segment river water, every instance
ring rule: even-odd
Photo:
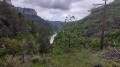
[[[57,35],[57,33],[55,33],[55,35],[54,33],[50,39],[50,44],[53,44],[54,40]]]

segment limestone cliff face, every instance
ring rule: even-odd
[[[7,3],[12,5],[12,4],[11,0],[5,0]],[[4,1],[2,0],[0,0],[0,1]]]
[[[19,12],[23,14],[30,15],[36,15],[37,17],[37,13],[34,9],[28,8],[15,7],[15,9]],[[11,0],[5,0],[7,3],[11,5],[12,5],[12,4]],[[4,0],[0,0],[0,1],[4,1]]]
[[[20,13],[28,15],[37,15],[37,12],[35,10],[30,8],[26,8],[16,7],[16,8]]]
[[[6,0],[7,3],[12,5],[12,4],[11,0]]]

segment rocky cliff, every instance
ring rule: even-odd
[[[8,4],[12,4],[11,0],[5,0]],[[0,0],[0,1],[4,1],[2,0]]]
[[[16,7],[16,8],[20,13],[28,15],[37,15],[37,12],[35,10],[30,8],[26,8]]]
[[[11,0],[6,0],[6,2],[10,4],[10,8],[13,9],[18,10],[16,11],[22,14],[28,19],[32,20],[36,23],[42,26],[43,27],[47,28],[48,30],[53,31],[57,29],[57,27],[53,25],[50,23],[49,23],[45,20],[38,16],[36,11],[35,10],[30,8],[26,8],[16,7],[12,5]],[[0,1],[4,1],[2,0],[0,0]]]
[[[34,9],[28,8],[15,7],[18,11],[19,12],[23,14],[32,15],[37,15],[37,13]],[[12,5],[12,4],[11,0],[4,0],[7,2],[7,3]],[[5,1],[3,0],[1,0],[0,1]]]
[[[11,0],[7,0],[5,1],[9,4],[12,4]]]

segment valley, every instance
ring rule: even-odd
[[[30,5],[35,6],[41,6],[38,8],[45,9],[40,12],[45,12],[49,20],[43,19],[44,14],[37,12],[39,9],[36,11],[35,9],[29,8],[18,7],[11,4],[15,1],[7,0],[0,0],[0,67],[120,67],[120,0],[115,0],[111,2],[108,4],[100,6],[90,10],[91,11],[89,15],[79,20],[74,20],[81,16],[78,14],[77,16],[69,15],[62,16],[62,18],[60,16],[66,12],[74,11],[76,12],[72,14],[76,14],[77,10],[72,10],[73,6],[71,6],[80,2],[80,4],[85,1],[76,1],[70,0],[71,2],[65,4],[64,8],[63,8],[59,6],[57,2],[56,1],[54,6],[49,4],[46,6],[44,6],[46,2],[48,2],[47,0],[43,1],[38,0],[36,4]],[[24,1],[17,1],[19,2],[23,2],[28,4],[28,3],[32,1],[25,0],[27,1],[22,0]],[[69,4],[69,3],[73,4],[67,8],[67,4]],[[55,14],[60,11],[61,11],[60,14]],[[49,1],[53,5],[54,1],[52,0],[52,3]],[[87,4],[90,1],[86,0]],[[52,20],[56,20],[52,18],[57,18],[56,21]],[[47,14],[46,10],[47,12],[49,8],[49,12]],[[60,21],[57,21],[59,19],[63,19]],[[54,14],[50,16],[49,17],[50,14]],[[35,3],[36,1],[32,2]],[[104,1],[107,2],[106,0]],[[83,10],[82,13],[84,12]],[[64,20],[63,17],[65,18]]]

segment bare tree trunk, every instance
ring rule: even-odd
[[[71,41],[70,43],[71,40],[69,35],[69,48],[71,48]]]
[[[108,0],[105,0],[104,12],[103,21],[102,31],[101,38],[101,50],[103,50],[104,42],[104,32],[105,28],[106,16],[106,1]]]

